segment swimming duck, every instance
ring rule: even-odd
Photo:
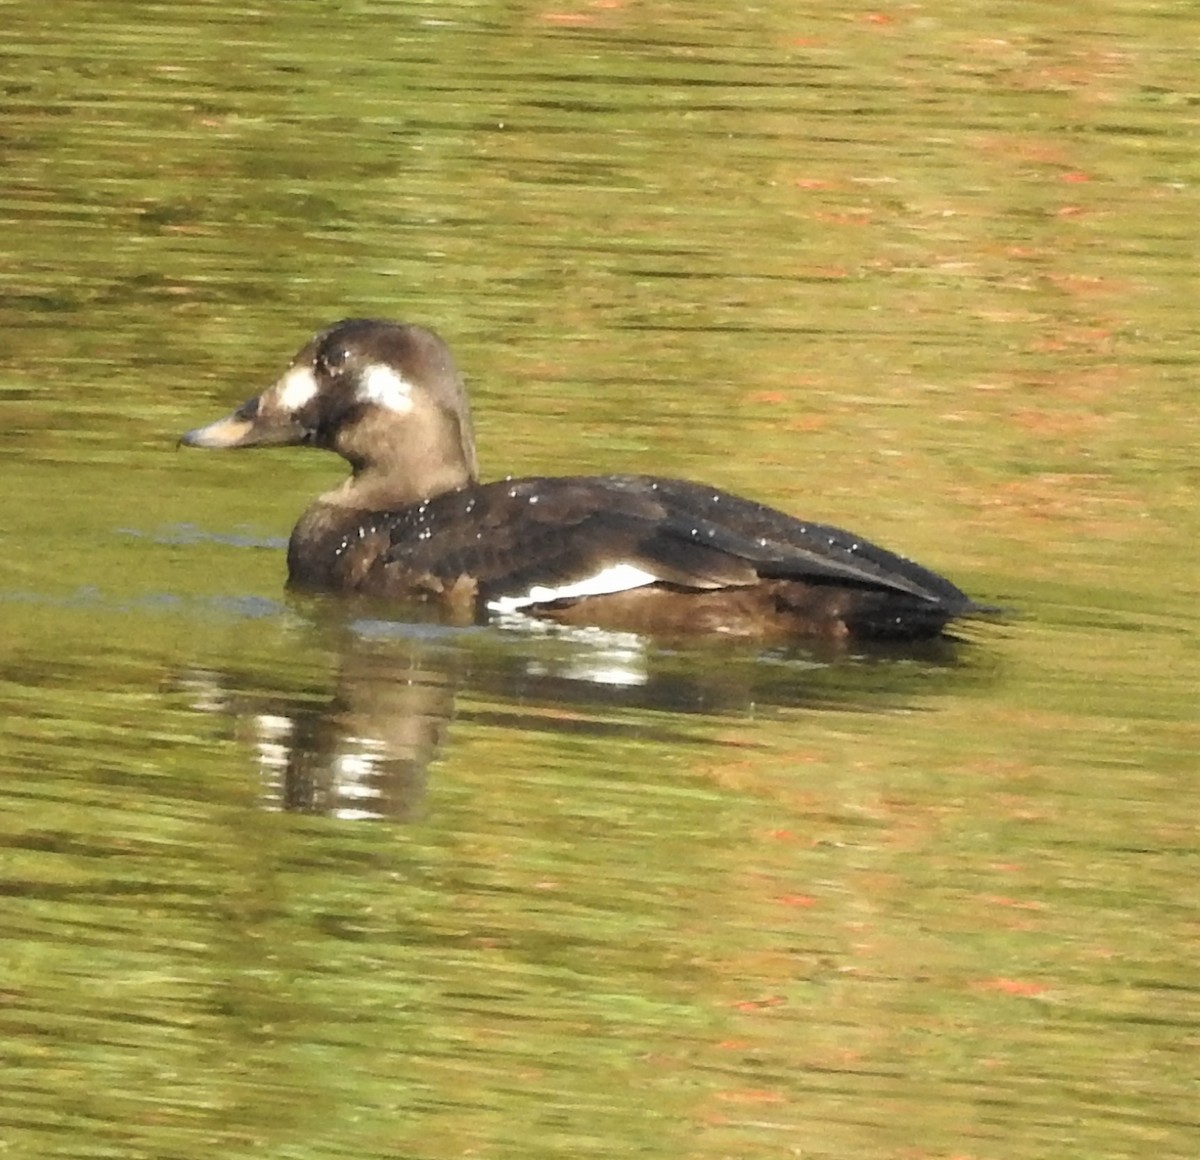
[[[350,477],[309,506],[290,536],[287,559],[291,587],[438,601],[457,618],[519,613],[577,624],[610,625],[638,630],[913,640],[938,636],[952,619],[988,612],[939,575],[847,531],[799,519],[708,485],[643,475],[535,477],[479,482],[473,428],[464,384],[446,344],[428,328],[373,319],[349,319],[321,331],[300,350],[278,381],[229,415],[182,435],[182,444],[206,449],[305,444],[336,452],[351,464]]]

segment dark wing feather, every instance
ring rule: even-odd
[[[617,563],[633,564],[669,583],[700,589],[750,585],[761,577],[849,585],[967,606],[971,602],[952,584],[920,566],[839,529],[805,522],[732,494],[685,481],[638,476],[536,478],[501,481],[436,497],[420,505],[376,517],[375,526],[386,530],[391,541],[381,565],[392,576],[430,577],[446,585],[465,575],[477,582],[482,600],[527,592],[534,585],[554,587],[577,582]]]

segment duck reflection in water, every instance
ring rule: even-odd
[[[260,780],[263,807],[342,818],[410,820],[423,810],[429,766],[452,738],[453,727],[509,733],[566,732],[605,741],[623,738],[660,742],[675,748],[719,744],[709,722],[783,710],[889,712],[905,701],[917,678],[923,700],[940,684],[955,692],[980,676],[980,666],[963,662],[954,642],[936,641],[900,650],[884,648],[823,658],[809,649],[769,649],[737,642],[669,648],[635,634],[524,621],[516,629],[455,628],[411,618],[395,621],[326,597],[294,598],[293,608],[308,626],[303,636],[322,655],[338,658],[326,681],[287,685],[282,668],[273,690],[260,672],[240,674],[193,667],[176,680],[196,710],[231,718]]]

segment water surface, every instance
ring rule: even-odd
[[[287,7],[71,5],[71,17],[21,0],[4,6],[0,219],[0,537],[0,875],[5,953],[0,1138],[13,1157],[309,1157],[1189,1157],[1197,1155],[1196,443],[1197,19],[1186,6],[965,5],[953,11],[771,3],[741,12],[700,5],[371,3]],[[707,480],[901,549],[1017,615],[942,648],[865,653],[490,627],[458,631],[377,608],[285,596],[281,544],[306,499],[338,478],[338,464],[302,450],[226,456],[175,452],[176,436],[260,389],[318,326],[361,313],[438,327],[468,372],[485,474],[645,470]]]

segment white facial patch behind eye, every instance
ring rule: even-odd
[[[628,590],[656,582],[658,577],[634,565],[623,563],[609,567],[594,575],[581,580],[556,587],[536,585],[523,595],[503,597],[488,602],[488,608],[493,611],[504,613],[540,604],[578,597],[607,594]]]
[[[293,368],[286,372],[276,385],[276,397],[278,404],[283,410],[293,413],[298,411],[314,398],[318,391],[318,385],[311,367],[305,366]]]
[[[407,414],[413,410],[412,384],[391,368],[382,364],[375,364],[366,368],[361,377],[356,394],[358,401],[379,405],[399,414]]]

